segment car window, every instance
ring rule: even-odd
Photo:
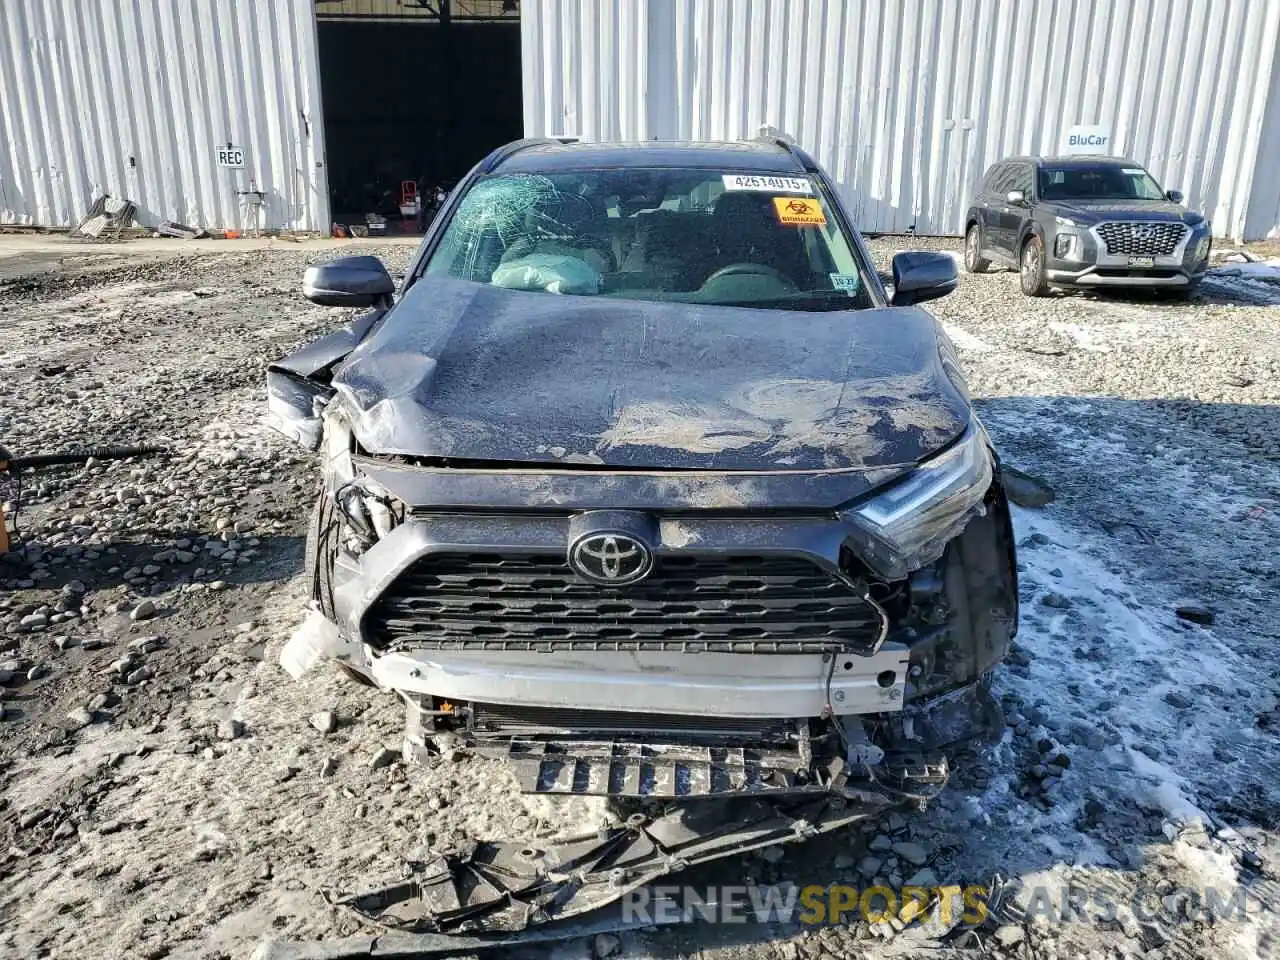
[[[986,173],[983,180],[981,189],[983,193],[994,193],[996,180],[1002,165],[1000,164],[994,164]]]
[[[807,310],[867,308],[874,305],[865,274],[827,196],[807,177],[761,175],[697,169],[623,168],[538,174],[495,174],[477,181],[461,201],[424,271],[506,288],[562,294]]]
[[[1163,198],[1163,192],[1149,173],[1138,167],[1123,167],[1113,164],[1093,166],[1078,165],[1047,167],[1039,171],[1040,198],[1049,200],[1068,199],[1124,199],[1159,200]]]
[[[985,187],[986,193],[1002,196],[1007,192],[1007,183],[1010,170],[1009,165],[1004,163],[993,166],[988,175]]]
[[[1012,166],[1009,190],[1018,190],[1023,192],[1025,198],[1030,199],[1033,193],[1032,167],[1028,164],[1016,164]]]

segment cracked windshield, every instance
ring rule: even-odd
[[[828,204],[807,177],[743,175],[704,170],[628,169],[492,176],[477,183],[464,198],[426,272],[442,274],[514,290],[795,310],[849,310],[873,305],[854,254]]]

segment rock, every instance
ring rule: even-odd
[[[337,758],[333,756],[328,756],[322,763],[320,770],[320,777],[325,778],[333,776],[338,768],[338,762]]]
[[[144,636],[133,639],[129,643],[129,648],[141,654],[149,653],[160,648],[163,644],[162,638],[155,636]]]
[[[878,834],[869,845],[870,850],[878,852],[883,852],[891,850],[894,845],[892,839],[884,834]]]
[[[437,812],[443,809],[447,806],[447,802],[443,797],[437,796],[432,796],[427,803],[428,809],[434,812]]]
[[[1055,609],[1068,609],[1072,605],[1070,599],[1063,595],[1055,592],[1050,592],[1041,599],[1041,603],[1043,606]]]
[[[616,934],[608,933],[600,933],[595,936],[593,943],[593,952],[595,957],[601,959],[611,957],[621,952],[621,940]]]
[[[225,741],[232,741],[241,737],[245,733],[245,728],[243,722],[235,718],[227,718],[218,725],[217,734],[218,738]]]
[[[914,866],[922,866],[928,861],[929,857],[928,851],[920,844],[912,841],[900,841],[892,844],[893,853]]]
[[[860,875],[869,878],[875,877],[879,872],[883,865],[883,861],[879,858],[869,855],[862,858],[858,865],[858,871]]]
[[[775,864],[784,859],[786,852],[780,844],[775,846],[765,847],[759,851],[759,856],[768,863]]]
[[[68,713],[67,717],[71,722],[74,729],[79,729],[94,723],[94,716],[87,708],[79,708]]]
[[[208,590],[215,592],[219,592],[227,589],[228,583],[222,580],[216,580],[208,583]]]
[[[899,833],[905,830],[907,826],[907,821],[901,814],[894,811],[889,814],[886,820],[886,827],[890,833]]]
[[[1175,611],[1176,616],[1180,619],[1202,625],[1210,625],[1214,622],[1215,614],[1213,610],[1203,605],[1190,604],[1177,607]]]
[[[136,622],[149,619],[155,616],[157,612],[157,608],[155,602],[150,599],[146,599],[134,607],[130,614],[130,619]]]
[[[905,880],[905,886],[911,886],[929,888],[933,888],[939,886],[939,880],[935,872],[930,868],[926,867],[916,872]]]
[[[1056,500],[1056,493],[1046,481],[1040,478],[1008,466],[1002,466],[1001,473],[1004,488],[1009,500],[1018,506],[1035,509],[1044,507]]]
[[[130,685],[136,685],[153,678],[154,674],[150,667],[143,665],[133,670],[129,671],[125,677],[125,682]]]
[[[1005,949],[1010,949],[1020,943],[1025,939],[1025,931],[1019,926],[1010,924],[999,927],[994,934],[994,938],[1001,947]]]
[[[396,750],[385,746],[379,748],[372,756],[370,760],[370,765],[371,769],[376,770],[388,767],[400,760],[400,753]]]
[[[338,722],[336,714],[330,710],[323,710],[313,714],[310,718],[310,722],[313,727],[323,734],[330,734],[336,731],[338,726]]]
[[[44,669],[41,665],[37,664],[30,667],[25,674],[26,680],[29,682],[34,681],[44,674]]]
[[[834,866],[836,870],[846,870],[852,867],[856,861],[852,854],[846,852],[842,852],[837,854],[834,860]]]
[[[22,617],[19,623],[21,629],[30,632],[34,632],[45,629],[49,623],[49,617],[42,613],[35,613]]]
[[[1188,709],[1194,705],[1194,701],[1179,691],[1169,691],[1163,698],[1165,702],[1178,709]]]

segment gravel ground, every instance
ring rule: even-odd
[[[318,939],[356,931],[319,893],[394,878],[405,858],[463,836],[537,841],[602,819],[602,807],[526,804],[501,764],[470,757],[409,769],[396,759],[402,719],[394,699],[319,669],[295,683],[275,663],[280,647],[303,620],[302,535],[316,480],[311,460],[262,426],[264,364],[345,321],[347,312],[308,305],[297,293],[302,267],[336,250],[291,246],[185,256],[118,246],[24,255],[0,245],[0,439],[17,454],[118,443],[163,442],[172,455],[23,475],[20,548],[0,564],[0,956],[245,957],[263,938]],[[1153,298],[1020,297],[1013,273],[963,277],[958,293],[931,306],[957,344],[982,416],[1009,464],[1045,479],[1057,493],[1049,507],[1018,510],[1024,622],[1015,653],[996,678],[1010,724],[1001,744],[960,761],[955,784],[927,813],[907,812],[832,842],[727,864],[689,878],[691,882],[903,882],[1006,883],[1002,916],[945,948],[1028,957],[1251,957],[1274,952],[1280,804],[1280,565],[1280,283],[1225,270],[1187,305]],[[651,931],[557,947],[556,956],[705,954],[726,957],[935,956],[946,925],[937,918],[885,937],[861,923],[815,931],[760,925]],[[1112,891],[1114,915],[1050,924],[1035,891],[1049,890],[1057,906],[1067,885]],[[1178,892],[1248,890],[1247,917],[1209,923]],[[412,247],[359,245],[402,270]],[[899,241],[872,243],[884,266]],[[1139,889],[1155,909],[1131,910]]]

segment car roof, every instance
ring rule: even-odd
[[[656,141],[570,143],[543,141],[510,145],[505,156],[498,160],[491,169],[506,172],[542,172],[562,170],[632,167],[670,167],[785,174],[805,173],[805,163],[798,152],[793,152],[780,142],[767,140],[724,142],[700,141]]]
[[[1059,156],[1014,156],[1004,158],[996,163],[1023,162],[1040,166],[1049,165],[1066,168],[1085,168],[1103,166],[1137,167],[1141,165],[1131,159],[1109,155],[1092,155],[1076,154]]]

